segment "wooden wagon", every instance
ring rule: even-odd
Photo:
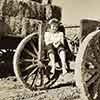
[[[31,90],[36,90],[41,89],[48,88],[54,84],[58,78],[60,74],[59,73],[59,69],[58,67],[55,74],[52,78],[52,76],[50,72],[51,67],[49,65],[48,67],[49,59],[44,55],[46,55],[44,41],[43,37],[44,32],[42,31],[41,31],[43,27],[41,20],[39,26],[40,31],[29,35],[22,40],[18,46],[15,53],[13,62],[14,66],[14,71],[18,80],[20,80],[23,85]],[[82,20],[81,21],[80,27],[81,31],[81,36],[79,49],[78,53],[76,57],[75,64],[75,77],[76,85],[79,87],[81,95],[81,99],[84,100],[99,100],[100,89],[99,88],[100,83],[99,64],[99,56],[100,48],[99,44],[100,40],[100,33],[99,26],[100,22],[98,20],[88,19],[84,19]],[[59,65],[59,62],[58,63]]]
[[[1,55],[5,55],[6,53],[6,56],[2,56],[3,58],[1,59],[7,59],[5,58],[7,55],[9,60],[9,54],[12,54],[10,53],[15,52],[13,60],[14,71],[17,78],[23,85],[31,90],[38,90],[50,87],[58,78],[59,76],[59,74],[57,70],[53,77],[50,72],[51,68],[52,67],[48,66],[49,60],[47,56],[46,58],[46,51],[44,43],[44,33],[45,28],[44,28],[46,24],[40,19],[39,18],[37,22],[38,24],[38,31],[31,34],[30,34],[24,38],[20,37],[21,36],[6,35],[0,38],[0,51]],[[100,32],[99,28],[100,22],[96,20],[84,19],[81,22],[80,26],[81,30],[81,37],[79,50],[76,58],[75,65],[75,77],[76,85],[80,88],[81,96],[82,100],[100,100],[100,91],[99,87],[100,83],[100,72],[99,67],[100,59],[99,55],[100,51],[100,45],[99,47],[100,41]],[[58,69],[59,71],[59,66]]]
[[[40,89],[47,88],[53,84],[58,78],[59,77],[58,74],[55,74],[55,75],[51,77],[50,69],[52,68],[49,65],[48,67],[49,60],[46,56],[46,50],[44,42],[44,33],[46,29],[47,20],[49,20],[49,16],[51,18],[57,18],[59,21],[61,17],[61,12],[59,7],[55,6],[53,6],[50,4],[43,5],[39,3],[32,1],[27,2],[29,3],[23,2],[25,3],[21,2],[18,3],[17,0],[14,0],[14,2],[13,4],[12,0],[7,2],[7,0],[3,0],[2,9],[0,9],[1,13],[1,17],[0,15],[1,20],[0,21],[4,24],[0,24],[1,26],[1,33],[0,43],[0,48],[1,58],[2,58],[0,62],[2,63],[6,63],[10,61],[10,59],[12,60],[13,53],[14,55],[13,61],[14,71],[17,78],[23,85],[31,90],[35,90]],[[35,27],[36,25],[36,30],[30,33],[29,31],[25,32],[28,33],[24,38],[20,33],[23,28],[22,29],[23,25],[22,20],[25,19],[28,21],[28,25],[24,26],[24,28],[24,29],[28,27],[30,29]],[[44,6],[48,8],[49,7],[53,8],[49,10],[53,11],[52,12],[46,16],[44,9]],[[15,2],[17,4],[19,8],[13,9],[14,5]],[[16,21],[18,17],[19,19],[17,23],[18,27],[18,28],[15,27],[15,31],[13,27],[16,26]],[[35,26],[30,26],[30,23],[33,21],[35,24]],[[6,27],[4,26],[7,26],[7,30],[6,32],[5,29],[2,29]],[[4,7],[6,9],[8,9],[3,11]],[[14,32],[16,33],[14,35],[13,32]],[[33,9],[32,7],[34,7],[34,11]],[[17,11],[16,12],[16,13],[13,12]],[[16,28],[17,29],[17,33],[16,30]],[[7,12],[10,11],[9,13]],[[24,13],[27,12],[26,14]],[[46,0],[48,1],[50,0]],[[7,32],[8,30],[8,34]],[[11,6],[8,6],[9,5]],[[18,12],[20,13],[17,13]],[[37,14],[34,14],[35,13]],[[14,23],[11,23],[12,22]],[[27,25],[27,22],[26,23]]]
[[[38,90],[50,88],[50,86],[52,86],[57,80],[62,71],[61,69],[61,65],[59,61],[59,59],[57,59],[56,64],[56,70],[54,75],[52,75],[50,71],[52,67],[52,66],[49,65],[49,61],[50,61],[47,55],[47,49],[45,45],[44,38],[44,31],[42,30],[44,26],[40,20],[39,29],[39,31],[31,34],[25,37],[19,44],[14,55],[13,63],[14,67],[14,71],[18,80],[27,88],[29,88],[31,90]],[[74,55],[70,53],[72,52],[70,50],[69,53],[71,55],[70,60],[75,60],[74,59]],[[68,66],[69,64],[69,62],[65,62],[67,63]],[[65,45],[68,47],[68,44]],[[73,59],[72,58],[73,56]]]
[[[84,19],[82,20],[81,21],[81,25],[80,23],[81,27],[80,26],[81,30],[81,37],[79,49],[76,59],[75,64],[76,64],[75,67],[75,77],[76,83],[80,90],[81,94],[81,99],[84,100],[99,100],[100,98],[100,70],[99,66],[100,60],[100,32],[99,28],[100,22],[98,20],[94,19]]]

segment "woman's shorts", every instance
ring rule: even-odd
[[[52,45],[54,44],[50,44],[48,45],[47,46],[47,50],[48,56],[51,52],[52,53],[55,55],[59,54],[60,52],[61,51],[66,49],[64,48],[63,44],[61,44],[56,48]]]

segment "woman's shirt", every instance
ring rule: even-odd
[[[62,42],[60,43],[64,44],[64,39],[63,32],[58,32],[54,33],[50,32],[45,32],[44,38],[46,45],[48,45],[52,43],[54,45],[56,45],[58,42]]]

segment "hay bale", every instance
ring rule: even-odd
[[[52,8],[52,18],[58,18],[56,19],[61,20],[62,14],[61,15],[62,10],[61,12],[62,9],[60,7],[53,5]]]
[[[2,0],[2,3],[0,5],[1,5],[0,8],[0,13],[3,13],[4,16],[14,16],[12,17],[19,16],[29,18],[39,19],[42,20],[46,19],[47,20],[53,18],[57,18],[59,21],[61,18],[61,8],[57,6],[49,4],[45,5],[43,5],[35,1],[31,1],[31,0],[19,2],[16,0]]]
[[[49,5],[44,5],[45,7],[45,16],[46,20],[48,20],[52,18],[57,18],[55,19],[61,20],[61,16],[62,16],[61,12],[61,8],[57,6],[48,4]]]
[[[4,20],[0,20],[0,38],[3,36],[8,35],[6,34],[11,32],[11,30],[8,24],[5,23]]]
[[[5,24],[0,25],[3,26],[3,30],[0,29],[1,33],[2,31],[4,35],[5,34],[8,35],[6,34],[18,35],[25,36],[34,32],[37,32],[38,30],[38,24],[40,23],[37,22],[38,20],[26,18],[25,17],[21,18],[17,16],[15,17],[13,17],[5,16],[5,18],[3,22],[10,28],[9,32],[4,25]]]
[[[37,32],[38,30],[38,26],[39,22],[38,24],[37,20],[27,18],[23,18],[22,22],[22,26],[21,35],[24,36],[25,36],[34,32]]]
[[[26,15],[28,15],[29,12],[30,14],[31,19],[32,18],[36,18],[38,16],[37,7],[37,3],[35,2],[28,2],[27,5],[25,12],[25,17],[28,18],[30,18]],[[26,12],[29,11],[28,13]]]
[[[36,5],[37,15],[38,13],[38,19],[43,20],[44,18],[44,10],[43,6],[38,3]]]
[[[49,3],[48,5],[45,5],[45,16],[46,20],[48,20],[52,18],[52,7]]]
[[[12,16],[16,16],[18,11],[18,4],[17,0],[4,0],[6,1],[3,7],[3,13],[4,17],[5,15]]]
[[[21,17],[25,17],[26,15],[27,18],[31,17],[35,17],[36,18],[39,13],[37,12],[40,11],[41,10],[40,5],[40,4],[34,1],[32,1],[22,2],[24,1],[20,2],[22,1],[18,2],[17,0],[2,0],[2,2],[0,6],[1,10],[0,8],[0,11],[3,12],[3,16],[13,16],[14,17],[20,15],[24,15]],[[38,9],[39,7],[39,10]]]
[[[37,19],[44,20],[44,8],[41,4],[34,1],[31,1],[27,3],[27,7],[28,5],[27,9],[28,8],[31,15],[31,18]]]
[[[22,24],[22,19],[17,16],[16,17],[10,16],[5,16],[3,20],[2,19],[3,23],[5,23],[10,29],[10,31],[5,30],[5,33],[8,34],[16,35],[17,34],[21,34]],[[4,24],[1,24],[5,26],[1,26],[4,27],[6,26]],[[2,31],[1,28],[0,31]]]
[[[34,31],[37,30],[37,24],[33,21],[34,24],[31,23],[32,19],[42,20],[43,21],[47,20],[51,18],[56,18],[60,20],[61,18],[61,8],[58,7],[53,5],[53,6],[49,4],[47,5],[43,5],[35,1],[29,0],[23,1],[18,2],[18,0],[1,0],[0,3],[0,15],[3,15],[5,20],[4,19],[4,23],[5,23],[9,26],[10,30],[11,31],[7,31],[6,33],[19,34],[33,33],[32,32],[33,29]],[[34,25],[34,29],[33,27]]]

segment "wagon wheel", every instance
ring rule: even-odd
[[[14,50],[12,49],[0,49],[0,63],[8,64],[12,64],[13,54],[14,56]]]
[[[15,53],[13,62],[14,66],[14,71],[17,78],[25,87],[31,89],[29,90],[33,90],[44,89],[46,86],[46,88],[49,87],[50,77],[49,78],[50,72],[48,69],[49,69],[42,61],[38,60],[38,50],[39,52],[38,47],[38,33],[34,33],[32,34],[31,34],[24,38],[20,43],[17,48]]]
[[[82,100],[100,100],[100,31],[98,30],[96,31],[95,31],[91,33],[85,38],[80,46],[79,51],[76,58],[76,62],[75,77],[77,86],[80,88],[81,96]]]
[[[0,49],[0,78],[5,77],[11,76],[14,75],[13,70],[13,63],[12,63],[14,52],[15,52],[14,49]]]

